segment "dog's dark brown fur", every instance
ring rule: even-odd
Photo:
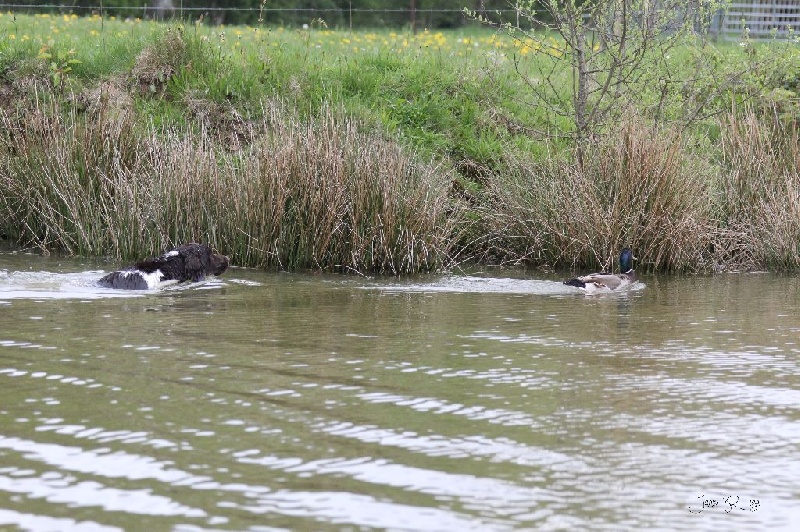
[[[229,264],[229,257],[217,253],[206,244],[189,243],[181,246],[158,257],[145,260],[125,269],[110,273],[99,280],[101,286],[118,289],[143,290],[156,287],[160,283],[171,281],[181,282],[186,281],[198,282],[204,279],[209,275],[217,276],[225,272]]]

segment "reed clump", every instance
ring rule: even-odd
[[[255,140],[243,150],[230,151],[223,140],[207,131],[139,129],[118,112],[66,113],[55,104],[41,105],[34,121],[4,112],[0,117],[7,134],[0,149],[0,213],[4,221],[2,232],[24,245],[88,255],[111,255],[128,260],[158,252],[176,243],[195,240],[208,241],[232,256],[234,264],[285,269],[310,268],[341,271],[407,273],[437,269],[447,261],[454,232],[459,219],[458,206],[447,197],[451,177],[437,166],[422,163],[397,144],[328,108],[317,118],[302,122],[282,105],[272,103],[261,118],[251,125]]]
[[[646,262],[646,267],[661,270],[701,269],[714,227],[710,198],[711,168],[689,150],[687,137],[669,128],[652,129],[644,120],[631,119],[584,148],[583,163],[571,158],[555,156],[538,163],[519,159],[511,161],[507,174],[499,176],[490,183],[484,218],[487,222],[492,253],[513,262],[526,261],[558,267],[569,266],[614,267],[605,261],[625,246],[631,246]]]
[[[767,268],[776,269],[800,269],[800,146],[797,121],[781,119],[777,112],[765,112],[750,108],[740,113],[732,113],[721,121],[720,150],[720,175],[718,201],[720,235],[717,248],[717,259],[720,266],[745,269]]]

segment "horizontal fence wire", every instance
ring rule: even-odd
[[[137,6],[91,6],[48,4],[6,4],[0,3],[0,9],[12,9],[59,10],[109,11],[113,10],[126,11],[158,10],[165,11],[203,11],[280,12],[292,11],[309,12],[338,12],[347,11],[367,13],[398,12],[407,13],[413,10],[409,8],[363,8],[309,7],[231,7],[209,6],[204,7],[192,6],[179,7],[173,6],[168,7],[147,5]],[[420,12],[443,13],[463,13],[465,9],[427,8],[417,8],[412,11]],[[505,13],[517,13],[516,9],[493,9],[487,11]]]
[[[91,6],[71,4],[45,3],[20,3],[0,2],[0,11],[10,10],[22,13],[43,13],[48,12],[107,15],[112,14],[127,17],[170,19],[198,18],[203,17],[206,22],[221,24],[252,24],[256,23],[298,25],[315,21],[323,21],[331,26],[370,27],[375,26],[398,27],[412,25],[441,28],[456,27],[479,23],[465,13],[464,8],[440,8],[406,7],[373,8],[341,6],[310,7],[306,5],[295,7],[248,6],[243,7],[211,5],[207,6],[183,6],[176,2],[160,2],[155,1],[135,6],[103,6],[96,2]],[[503,2],[504,8],[477,10],[481,15],[496,21],[520,22],[520,10],[509,8],[507,3]]]
[[[138,6],[126,6],[78,5],[74,2],[67,5],[55,3],[20,3],[0,2],[0,10],[41,13],[50,12],[85,14],[119,14],[123,16],[149,18],[202,18],[207,22],[219,24],[250,24],[257,23],[298,26],[316,21],[323,21],[331,27],[401,27],[456,28],[478,23],[467,16],[462,8],[412,8],[412,1],[407,8],[392,7],[382,8],[346,7],[327,6],[323,7],[280,7],[258,6],[241,7],[212,5],[206,6],[184,6],[175,2],[146,2]],[[710,29],[711,35],[720,35],[727,39],[740,39],[746,34],[751,39],[784,39],[800,35],[800,0],[790,2],[786,0],[747,2],[731,2],[714,16]],[[530,23],[520,19],[520,11],[511,7],[479,10],[479,13],[494,20],[515,23]],[[484,2],[473,2],[480,5]]]

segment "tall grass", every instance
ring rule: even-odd
[[[732,113],[722,121],[720,149],[721,178],[718,208],[721,214],[720,226],[724,237],[719,243],[719,263],[724,266],[729,264],[742,268],[800,269],[800,146],[797,121],[784,121],[774,112],[759,112],[751,108],[741,113]]]
[[[457,205],[446,195],[452,177],[435,166],[421,163],[396,144],[327,108],[318,119],[302,122],[280,104],[270,105],[260,122],[253,124],[255,141],[244,150],[228,151],[220,139],[208,131],[150,130],[140,135],[117,112],[65,113],[55,104],[41,105],[32,121],[3,113],[0,118],[7,134],[0,155],[0,211],[3,232],[25,245],[46,249],[59,248],[74,254],[109,254],[128,259],[155,253],[174,244],[192,240],[209,241],[232,257],[234,264],[286,269],[305,268],[366,272],[407,273],[434,269],[446,263],[459,218]]]
[[[622,246],[633,246],[644,270],[800,269],[800,153],[797,124],[754,111],[732,113],[720,121],[716,160],[697,156],[695,138],[669,128],[655,129],[635,115],[589,147],[582,165],[561,152],[541,161],[507,156],[504,171],[484,173],[484,187],[471,197],[471,216],[453,187],[453,173],[444,167],[425,162],[380,134],[328,107],[315,119],[302,120],[282,103],[267,101],[259,119],[240,121],[241,141],[230,140],[230,128],[214,129],[212,120],[199,119],[198,128],[142,128],[123,89],[111,82],[78,98],[83,104],[65,109],[55,100],[41,101],[27,113],[0,111],[0,232],[23,245],[87,255],[111,255],[130,260],[191,240],[210,241],[238,264],[280,269],[312,268],[339,271],[404,273],[444,268],[459,256],[477,256],[480,250],[495,259],[559,267],[614,267],[611,261]],[[461,237],[468,234],[478,239],[468,243]]]
[[[557,266],[589,266],[611,268],[608,258],[615,257],[623,246],[631,246],[642,259],[647,269],[670,270],[703,269],[706,249],[714,227],[710,205],[705,199],[709,198],[710,168],[690,152],[687,138],[669,129],[652,130],[642,119],[634,117],[587,148],[583,166],[571,158],[555,156],[539,163],[528,160],[514,160],[508,173],[491,182],[484,216],[490,229],[492,252],[512,261],[530,261]]]
[[[775,269],[800,269],[800,151],[797,122],[781,120],[777,115],[750,110],[744,113],[731,112],[720,119],[718,144],[698,152],[695,138],[668,128],[655,130],[635,115],[588,148],[583,166],[571,158],[553,156],[541,162],[513,159],[506,174],[494,176],[487,188],[483,214],[488,252],[510,262],[524,261],[555,266],[591,266],[612,268],[611,260],[624,245],[635,249],[645,269],[684,271]]]
[[[118,236],[108,230],[113,219],[113,227],[129,227],[130,246],[134,244],[139,229],[130,205],[123,202],[109,203],[106,199],[115,193],[115,177],[129,171],[125,159],[133,155],[125,114],[108,120],[109,115],[101,112],[88,123],[74,112],[63,113],[54,102],[37,101],[37,105],[26,113],[0,112],[0,126],[6,132],[0,151],[0,210],[4,232],[19,242],[33,245],[44,251],[54,248],[77,254],[101,254],[108,239],[125,238],[124,233]]]

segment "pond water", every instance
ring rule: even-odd
[[[338,530],[348,529],[457,530],[792,529],[800,517],[800,279],[770,274],[733,274],[703,277],[649,277],[627,294],[587,296],[558,282],[564,275],[496,270],[403,279],[275,273],[233,268],[219,279],[151,292],[128,293],[96,288],[93,283],[109,265],[95,261],[1,253],[0,262],[0,527],[27,530]]]

